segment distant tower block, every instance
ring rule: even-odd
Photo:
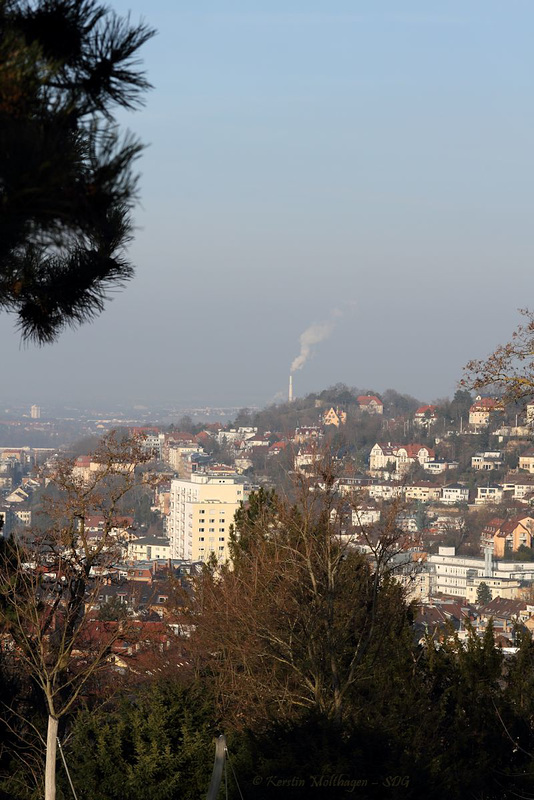
[[[293,383],[292,374],[290,374],[289,379],[289,386],[288,399],[290,403],[293,401]]]
[[[41,411],[40,406],[36,405],[32,405],[30,410],[31,418],[34,419],[40,419],[41,415]]]

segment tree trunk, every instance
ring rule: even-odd
[[[48,722],[45,775],[45,800],[55,800],[56,796],[56,758],[57,744],[58,722],[57,718],[49,714]]]

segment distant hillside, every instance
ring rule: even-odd
[[[253,413],[243,409],[236,418],[234,426],[252,425],[258,428],[259,432],[274,431],[284,434],[294,430],[298,426],[318,425],[322,411],[331,406],[339,406],[348,411],[358,409],[357,397],[361,395],[376,395],[384,404],[384,414],[389,417],[395,417],[413,413],[421,403],[416,399],[408,395],[401,394],[392,389],[387,389],[383,394],[371,389],[360,389],[340,383],[316,393],[311,393],[302,398],[297,398],[291,403],[287,402],[269,405],[263,410]]]

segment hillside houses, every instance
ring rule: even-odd
[[[402,475],[406,474],[412,465],[418,464],[422,466],[427,462],[433,460],[435,453],[433,449],[417,443],[404,445],[389,443],[376,443],[371,450],[370,455],[370,473],[377,475],[385,471],[389,471],[398,475]]]

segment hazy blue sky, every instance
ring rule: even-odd
[[[391,386],[427,401],[453,392],[464,363],[507,339],[518,322],[517,308],[531,304],[533,249],[533,48],[534,4],[529,0],[413,1],[343,0],[110,0],[115,10],[144,18],[160,32],[144,51],[146,67],[154,88],[143,111],[128,116],[128,125],[150,145],[142,160],[142,205],[135,214],[139,228],[131,253],[138,275],[94,324],[64,334],[54,347],[22,349],[10,316],[0,318],[4,393],[44,404],[53,399],[103,399],[145,402],[263,404],[286,390],[289,366],[299,351],[299,336],[309,325],[330,320],[335,308],[342,311],[330,336],[294,378],[297,395],[338,382],[379,390]]]

